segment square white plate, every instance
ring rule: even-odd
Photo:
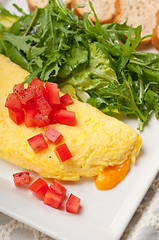
[[[96,240],[98,239],[103,240],[118,240],[121,236],[134,213],[156,175],[159,169],[159,152],[158,148],[159,138],[159,123],[153,115],[148,124],[140,134],[143,140],[142,148],[137,161],[136,165],[131,165],[131,168],[125,180],[119,184],[114,189],[107,191],[100,191],[95,188],[93,179],[82,178],[79,182],[65,185],[68,190],[68,196],[71,192],[80,197],[82,201],[81,203],[82,207],[79,215],[74,215],[66,212],[65,209],[57,210],[45,205],[28,190],[21,188],[17,188],[14,186],[12,177],[13,173],[23,170],[22,168],[15,166],[0,159],[0,211],[13,217],[39,230],[56,239],[75,240],[87,239]],[[10,0],[0,0],[9,10],[13,10],[12,5],[13,2],[24,9],[27,12],[28,10],[26,1]],[[135,120],[128,120],[125,122],[135,129],[137,128],[137,124]],[[33,179],[38,178],[38,174],[32,173]]]

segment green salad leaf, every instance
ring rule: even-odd
[[[157,119],[159,118],[159,55],[154,53],[136,52],[136,48],[143,39],[141,35],[142,26],[135,27],[128,26],[126,22],[122,24],[116,23],[112,23],[101,25],[94,10],[92,2],[90,5],[97,23],[93,24],[89,19],[89,13],[84,13],[83,19],[79,19],[73,12],[73,9],[69,10],[61,0],[50,0],[44,9],[40,9],[36,8],[35,11],[29,14],[24,13],[18,6],[15,6],[21,15],[20,17],[10,13],[0,4],[0,52],[8,57],[14,62],[31,73],[24,82],[29,83],[35,76],[44,81],[50,81],[58,83],[61,90],[65,92],[69,92],[72,96],[90,104],[96,107],[105,113],[118,115],[135,116],[138,120],[138,129],[142,130],[152,113],[154,112]]]

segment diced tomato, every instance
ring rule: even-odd
[[[36,100],[34,97],[33,99],[29,100],[26,104],[22,105],[22,107],[26,112],[30,110],[37,109],[37,105]]]
[[[17,109],[13,110],[8,108],[9,116],[12,120],[13,121],[18,125],[24,122],[24,116],[25,118],[24,111],[23,110],[19,110]]]
[[[65,197],[66,196],[66,192],[67,190],[59,181],[55,180],[51,183],[50,188],[51,190],[57,194],[62,195]]]
[[[54,149],[54,151],[59,160],[63,162],[73,157],[72,156],[72,155],[69,150],[66,144],[65,143],[61,145],[60,145]]]
[[[47,97],[49,104],[60,104],[60,98],[59,93],[60,89],[58,88],[56,83],[48,82],[46,82],[46,91]]]
[[[33,87],[35,92],[36,98],[41,98],[39,97],[44,96],[45,98],[46,94],[45,88],[43,82],[36,78],[35,78],[30,82],[29,87]]]
[[[36,125],[34,126],[42,127],[47,126],[49,123],[49,117],[44,115],[40,113],[38,113],[34,116],[33,123]]]
[[[25,89],[19,93],[18,97],[22,104],[24,104],[24,105],[29,101],[35,97],[35,92],[33,88],[31,87],[27,87],[29,88]]]
[[[68,93],[64,94],[61,98],[60,96],[60,102],[66,106],[73,104],[74,102],[70,95]]]
[[[15,186],[26,185],[24,184],[28,185],[30,182],[30,176],[29,172],[21,172],[13,174],[14,180],[14,182]]]
[[[36,108],[35,109],[31,109],[26,111],[24,122],[26,127],[34,127],[35,125],[34,120],[35,114],[36,116],[38,112]]]
[[[51,126],[49,125],[46,130],[44,136],[52,142],[56,144],[57,144],[61,141],[63,137],[61,133]]]
[[[48,205],[54,208],[58,209],[61,205],[64,199],[64,195],[60,195],[54,192],[50,189],[50,190],[47,191],[44,198],[44,204]]]
[[[18,97],[16,93],[13,93],[9,94],[7,98],[5,103],[5,107],[9,108],[10,109],[14,110],[18,109],[18,110],[22,109],[22,105],[20,99],[19,101]]]
[[[41,97],[37,99],[37,108],[39,109],[40,113],[43,113],[41,114],[45,115],[49,116],[52,110],[52,109],[48,102],[44,97],[45,96],[41,96]]]
[[[29,144],[34,151],[36,153],[37,153],[47,148],[48,146],[48,145],[43,136],[42,133],[40,134],[38,134],[34,136],[27,140]]]
[[[48,186],[47,182],[40,178],[37,179],[37,180],[33,182],[29,188],[39,199],[44,200],[44,197],[47,191],[49,190],[49,186]]]
[[[20,92],[24,90],[24,84],[22,83],[18,83],[20,84],[15,84],[13,88],[13,92],[17,94],[20,93],[22,93]]]
[[[78,214],[80,209],[80,203],[81,199],[76,196],[72,194],[71,194],[68,199],[66,203],[66,211],[71,213]]]
[[[75,126],[76,122],[75,113],[71,111],[63,110],[63,109],[59,111],[56,113],[56,122],[62,124],[66,125]]]
[[[61,104],[55,104],[51,105],[53,111],[56,112],[62,109],[65,110],[66,110],[66,108],[63,104],[59,103]]]
[[[49,116],[50,122],[48,123],[52,124],[56,124],[56,112],[52,111]]]

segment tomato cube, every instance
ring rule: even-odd
[[[42,96],[36,100],[37,104],[37,107],[41,114],[42,113],[44,115],[50,116],[48,115],[51,113],[52,109],[48,102],[44,97],[45,96]]]
[[[64,109],[60,110],[56,113],[56,122],[62,124],[66,125],[75,126],[76,122],[75,113],[71,111],[63,110]]]
[[[72,194],[71,194],[68,199],[66,203],[66,211],[71,213],[78,214],[78,213],[80,209],[80,203],[81,199],[76,196]]]
[[[64,200],[64,195],[60,195],[54,192],[50,189],[50,190],[47,191],[44,198],[44,204],[45,204],[57,209],[60,207]]]
[[[56,113],[62,109],[66,110],[66,107],[62,104],[53,104],[52,106],[51,104],[52,110],[52,111],[49,116],[50,120],[50,123],[53,124],[57,123],[56,120]]]
[[[28,86],[28,88],[21,91],[18,95],[18,97],[21,102],[21,103],[25,105],[27,102],[35,97],[35,93],[34,89],[30,87],[30,89]]]
[[[59,160],[63,162],[64,161],[68,160],[68,159],[72,158],[72,155],[69,150],[66,144],[65,143],[61,145],[60,145],[54,149],[54,151]]]
[[[24,122],[26,127],[34,127],[35,126],[34,119],[35,115],[38,113],[37,109],[30,109],[32,110],[27,110],[25,116]]]
[[[50,188],[51,190],[57,194],[62,195],[65,197],[66,196],[66,192],[67,190],[59,181],[55,180],[51,183]]]
[[[7,98],[5,103],[5,107],[9,108],[10,109],[14,110],[19,109],[17,110],[22,109],[22,105],[20,99],[19,101],[18,97],[16,93],[12,93],[10,94],[9,94]]]
[[[34,126],[42,127],[47,126],[49,123],[49,117],[47,116],[42,115],[44,114],[38,113],[34,116],[33,123],[36,125]]]
[[[56,83],[48,82],[46,82],[46,91],[47,97],[49,104],[60,104],[60,98],[59,93],[60,89],[58,88]]]
[[[64,94],[61,98],[60,96],[60,102],[66,106],[73,104],[74,102],[70,95],[68,93]]]
[[[37,153],[47,148],[48,146],[48,145],[43,136],[41,132],[40,134],[38,134],[34,136],[27,140],[29,144],[34,151],[36,153]]]
[[[30,182],[30,176],[29,172],[21,172],[13,174],[14,180],[14,182],[15,186],[26,185],[24,184],[28,185]]]
[[[13,121],[18,125],[24,122],[24,119],[25,115],[23,110],[20,110],[16,109],[18,110],[14,109],[16,110],[9,109],[8,108],[9,116],[12,120]]]
[[[45,88],[43,82],[36,78],[35,78],[30,82],[29,87],[33,87],[34,89],[36,98],[41,98],[39,97],[44,96],[45,98],[46,94]]]
[[[61,133],[51,126],[48,126],[45,132],[44,136],[52,142],[56,144],[57,144],[61,141],[63,137]]]
[[[17,94],[20,93],[22,93],[20,92],[24,90],[24,84],[22,83],[18,83],[20,84],[15,84],[13,88],[13,92]]]
[[[39,199],[44,200],[44,197],[46,193],[49,189],[49,187],[47,183],[47,182],[40,178],[39,178],[31,184],[29,188]]]

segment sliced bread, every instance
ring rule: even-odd
[[[98,18],[101,23],[102,24],[110,22],[112,22],[113,19],[115,14],[115,1],[117,0],[98,0],[100,1],[95,0],[91,0],[92,3]],[[85,11],[86,12],[90,12],[89,18],[94,22],[95,22],[94,14],[93,14],[91,9],[89,5],[89,0],[74,0],[74,2],[72,2],[72,6],[80,5],[84,5],[84,8],[75,8],[75,14],[82,17]]]
[[[118,22],[123,23],[127,18],[128,22],[127,20],[128,25],[132,25],[135,27],[139,26],[137,25],[142,25],[142,31],[141,36],[143,37],[147,35],[152,34],[153,28],[155,27],[156,21],[156,13],[159,8],[159,0],[116,0],[115,6],[116,10],[116,14],[115,17],[114,22]],[[143,44],[147,44],[151,43],[151,37],[147,38],[142,41]]]
[[[34,11],[36,5],[38,8],[43,8],[47,5],[48,1],[49,0],[27,0],[28,2],[28,4],[30,11]],[[69,8],[72,1],[73,0],[64,0],[62,1],[67,3],[67,7]]]

